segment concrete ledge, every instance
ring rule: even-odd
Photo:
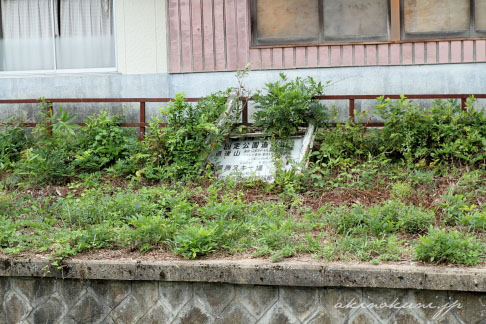
[[[91,280],[142,280],[198,282],[280,286],[335,287],[384,288],[429,290],[445,290],[479,292],[486,292],[486,269],[470,268],[456,268],[389,265],[374,266],[370,265],[349,265],[330,263],[324,264],[301,262],[290,262],[272,263],[259,260],[220,261],[166,261],[154,262],[97,260],[79,261],[80,260],[68,261],[62,270],[50,268],[48,261],[38,260],[22,260],[0,259],[0,277],[42,277]]]

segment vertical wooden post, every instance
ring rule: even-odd
[[[391,41],[400,41],[401,37],[400,10],[400,0],[391,0],[390,5],[391,26],[390,27],[391,37]]]
[[[349,99],[349,117],[350,121],[355,122],[355,99]]]
[[[461,100],[461,108],[464,112],[466,109],[466,105],[467,99],[466,97],[462,97]]]
[[[46,104],[47,115],[48,115],[47,129],[49,137],[52,137],[53,133],[53,125],[52,127],[53,122],[52,117],[53,119],[53,107],[52,103],[47,100],[45,100]]]
[[[144,139],[145,129],[146,116],[145,111],[145,102],[140,102],[140,120],[139,122],[143,125],[140,125],[140,132],[139,139],[142,140]]]
[[[243,107],[242,108],[242,124],[246,125],[247,123],[248,125],[248,98],[241,98]]]

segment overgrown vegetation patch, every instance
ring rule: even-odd
[[[257,124],[268,138],[287,138],[307,123],[314,123],[318,130],[308,169],[300,172],[278,168],[274,183],[267,183],[257,179],[238,182],[234,179],[216,180],[215,167],[207,159],[210,151],[221,145],[230,132],[245,132],[238,122],[239,105],[228,111],[227,102],[234,89],[209,96],[195,105],[185,102],[182,94],[162,110],[161,116],[151,122],[144,140],[137,142],[135,134],[121,127],[123,116],[112,116],[103,111],[87,120],[81,129],[72,123],[74,118],[65,109],[53,115],[43,104],[40,124],[31,132],[23,128],[17,119],[0,129],[0,244],[3,253],[11,255],[39,253],[49,254],[53,263],[61,266],[62,260],[87,251],[117,249],[145,252],[159,249],[184,258],[240,256],[269,258],[274,261],[307,254],[326,261],[402,262],[407,261],[476,265],[484,263],[486,219],[486,113],[475,106],[474,98],[469,99],[465,112],[455,101],[437,101],[429,108],[418,107],[405,98],[395,101],[379,97],[375,112],[384,119],[384,128],[368,129],[361,123],[335,122],[332,111],[312,98],[325,88],[309,78],[290,81],[284,78],[257,92]]]

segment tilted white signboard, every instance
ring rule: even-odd
[[[224,178],[230,176],[245,178],[259,178],[266,181],[273,182],[275,175],[275,164],[274,155],[272,152],[272,141],[264,138],[260,135],[257,134],[253,135],[245,135],[241,137],[234,137],[229,139],[226,143],[210,156],[210,161],[216,165],[218,178]],[[307,162],[303,161],[312,145],[314,137],[314,127],[310,126],[304,136],[296,136],[289,138],[293,144],[293,148],[289,154],[282,158],[282,164],[285,170],[289,170],[293,167],[300,167]],[[278,139],[276,144],[278,146]]]

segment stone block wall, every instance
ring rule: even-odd
[[[455,324],[464,323],[486,323],[486,293],[472,292],[374,288],[325,288],[243,285],[221,283],[109,280],[89,280],[50,278],[0,277],[0,323],[44,324],[49,323],[98,323],[111,324],[138,323],[142,324],[187,323],[210,323],[227,324],[268,323],[277,324],[294,323],[317,324],[369,324],[443,323]],[[434,318],[439,309],[380,308],[376,307],[359,308],[360,303],[379,305],[385,303],[405,306],[407,303],[440,306],[457,301],[463,308],[455,307]],[[342,308],[337,306],[351,305],[355,308]]]

